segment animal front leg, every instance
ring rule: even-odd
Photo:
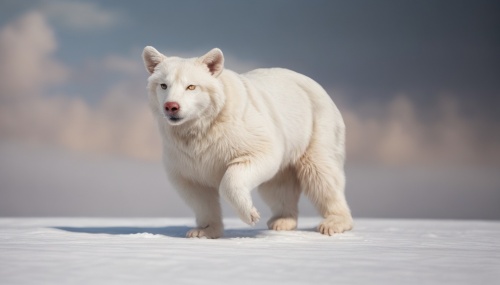
[[[221,182],[219,193],[235,210],[238,214],[241,220],[250,225],[253,226],[259,221],[260,216],[257,210],[253,205],[250,191],[265,181],[273,177],[279,167],[274,160],[254,160],[238,159],[239,162],[231,164],[226,171]]]
[[[186,203],[195,213],[197,227],[187,232],[186,237],[193,238],[197,237],[214,238],[220,238],[223,234],[223,226],[221,213],[221,209],[219,201],[219,194],[216,189],[210,188],[195,184],[185,179],[178,177],[172,177],[171,180],[177,190]]]

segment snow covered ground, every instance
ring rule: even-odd
[[[213,240],[183,238],[184,234],[193,224],[193,219],[181,218],[102,219],[98,218],[0,218],[0,284],[499,284],[500,276],[500,221],[403,220],[357,219],[353,231],[331,237],[323,236],[312,230],[320,220],[316,218],[300,218],[299,223],[300,230],[291,232],[274,232],[258,228],[249,228],[237,219],[225,219],[226,229],[224,238]]]

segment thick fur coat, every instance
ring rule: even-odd
[[[219,238],[223,233],[220,200],[220,195],[232,206],[244,222],[254,226],[260,217],[252,202],[250,191],[257,188],[263,199],[271,208],[273,215],[267,224],[271,230],[294,230],[297,225],[299,196],[302,192],[311,200],[324,219],[317,228],[321,233],[330,235],[352,229],[352,218],[344,194],[345,127],[341,114],[324,89],[310,78],[286,69],[257,69],[244,74],[238,74],[224,68],[224,58],[220,49],[214,49],[199,58],[186,59],[166,56],[149,46],[144,49],[143,58],[147,70],[150,74],[147,85],[151,109],[158,123],[163,143],[163,160],[167,175],[180,195],[194,211],[198,227],[187,232],[188,237]]]

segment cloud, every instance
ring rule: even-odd
[[[500,164],[500,136],[492,131],[500,128],[500,126],[492,122],[479,119],[468,118],[460,114],[458,102],[448,96],[438,99],[436,110],[436,118],[425,120],[419,117],[413,103],[405,96],[399,96],[386,106],[379,107],[369,106],[368,109],[377,107],[377,115],[363,116],[362,111],[344,110],[343,114],[347,127],[347,145],[349,159],[354,162],[373,163],[390,165],[415,164]]]
[[[94,3],[75,1],[52,0],[48,0],[43,2],[41,10],[49,19],[54,20],[60,27],[69,28],[80,31],[92,31],[115,26],[123,21],[123,16],[115,11],[106,10]]]
[[[52,30],[48,25],[43,15],[37,12],[32,12],[26,14],[0,30],[0,98],[15,97],[25,95],[32,95],[41,91],[41,87],[45,87],[62,82],[67,78],[69,71],[63,64],[53,58],[53,55],[57,47],[57,43]]]
[[[160,139],[157,133],[157,128],[145,99],[134,98],[130,95],[132,86],[126,82],[117,85],[106,94],[102,100],[93,106],[78,98],[72,98],[64,96],[38,96],[27,102],[16,104],[0,104],[0,137],[38,144],[46,144],[59,146],[72,150],[92,153],[117,155],[148,160],[158,160],[161,155]]]
[[[64,124],[57,128],[57,143],[74,150],[122,155],[140,159],[158,160],[161,155],[160,140],[157,129],[145,97],[137,96],[141,91],[133,84],[124,82],[114,86],[95,107],[91,107],[83,101],[75,100],[58,112],[64,116]]]
[[[52,56],[58,47],[53,31],[47,23],[43,14],[32,12],[23,16],[0,30],[0,75],[0,138],[5,139],[27,141],[33,143],[52,144],[75,150],[98,153],[118,154],[143,159],[155,159],[159,157],[160,149],[159,137],[147,103],[145,87],[145,82],[137,82],[137,72],[144,69],[132,60],[115,56],[110,56],[101,61],[104,68],[114,72],[121,72],[128,76],[124,80],[114,84],[102,97],[100,101],[92,105],[78,97],[50,94],[43,94],[51,85],[63,83],[70,71]]]

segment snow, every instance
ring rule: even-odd
[[[300,218],[299,230],[290,232],[273,232],[260,227],[252,229],[236,219],[225,219],[226,230],[223,238],[216,240],[184,238],[184,234],[193,224],[192,218],[0,218],[0,284],[498,284],[500,277],[500,221],[409,220],[357,219],[353,231],[331,237],[321,235],[313,230],[320,218]]]

